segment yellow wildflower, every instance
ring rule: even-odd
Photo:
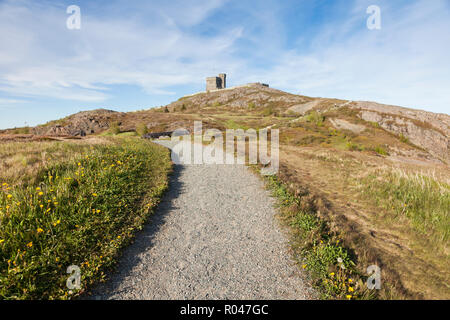
[[[304,269],[306,269],[307,265],[305,264],[303,264],[302,267]]]
[[[95,197],[99,196],[95,193],[91,194]]]
[[[41,209],[45,206],[41,204],[40,207]]]
[[[45,231],[41,228],[37,228],[37,232],[40,233],[44,232]]]
[[[4,239],[0,239],[0,244],[4,242],[5,240]]]
[[[33,244],[34,243],[30,242],[27,244],[28,245],[26,246],[31,248],[33,245]]]
[[[11,193],[10,195],[9,193],[7,196],[8,199],[11,199],[12,197]]]
[[[333,272],[329,274],[331,275],[329,276],[333,276],[332,277],[336,274]]]
[[[353,292],[354,291],[353,287],[349,287],[348,290],[349,292]]]
[[[41,189],[42,188],[38,187],[37,186],[36,191],[40,191]]]
[[[38,195],[41,196],[45,193],[42,192],[39,192]]]

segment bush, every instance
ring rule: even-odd
[[[402,134],[400,134],[399,138],[401,142],[405,143],[409,143],[409,139]]]
[[[109,130],[108,130],[110,134],[116,135],[120,133],[121,132],[120,129],[119,123],[116,121],[110,124]]]
[[[361,151],[364,149],[361,146],[355,143],[349,141],[349,142],[346,143],[346,149],[352,151]]]
[[[378,146],[373,150],[377,153],[384,156],[387,156],[388,154],[387,150],[382,146]]]
[[[274,110],[272,106],[269,106],[263,109],[265,110],[262,111],[262,115],[265,116],[270,116],[274,114]]]
[[[136,133],[140,136],[142,136],[148,133],[149,132],[147,127],[146,124],[142,123],[141,123],[136,126]]]
[[[30,134],[31,132],[31,131],[30,127],[23,127],[21,128],[17,128],[13,129],[12,133],[15,134]]]
[[[315,111],[312,111],[305,116],[306,121],[309,122],[314,123],[315,125],[320,127],[323,126],[323,123],[325,119],[320,113],[314,110]]]

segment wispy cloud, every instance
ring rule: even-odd
[[[450,97],[447,92],[450,85],[449,35],[450,29],[450,5],[447,0],[401,2],[364,0],[327,2],[326,6],[331,8],[325,17],[318,16],[320,2],[277,1],[273,0],[250,2],[230,0],[138,1],[113,0],[108,2],[82,2],[82,30],[67,30],[65,22],[67,16],[64,3],[7,0],[0,3],[0,95],[8,99],[43,97],[86,103],[113,102],[122,93],[113,89],[118,85],[133,85],[150,95],[166,95],[169,100],[180,94],[174,87],[194,84],[202,88],[204,77],[220,71],[228,72],[232,83],[236,84],[254,81],[263,81],[281,89],[317,96],[371,100],[449,113]],[[366,28],[366,8],[375,2],[382,8],[382,30],[372,32]],[[302,14],[297,17],[291,12],[294,7]]]
[[[156,23],[145,24],[141,21],[118,16],[106,17],[102,16],[98,17],[82,11],[82,29],[74,31],[66,29],[65,24],[66,14],[58,7],[43,7],[24,0],[18,6],[13,2],[8,1],[0,5],[0,38],[1,47],[0,78],[0,90],[9,94],[31,96],[37,95],[56,98],[83,101],[101,101],[108,98],[107,86],[115,84],[132,84],[140,86],[150,93],[170,93],[166,87],[189,82],[205,65],[212,64],[220,60],[226,60],[233,42],[240,37],[242,29],[234,28],[214,37],[200,36],[183,31],[182,26],[194,24],[223,2],[213,0],[208,6],[198,1],[190,1],[191,7],[170,12],[169,8],[158,8],[156,15],[152,10]],[[170,19],[172,23],[159,23]]]

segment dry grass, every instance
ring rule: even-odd
[[[16,142],[12,141],[0,143],[0,181],[6,182],[11,185],[26,183],[32,183],[35,178],[38,171],[42,169],[47,168],[59,162],[77,158],[82,154],[89,150],[92,146],[102,144],[111,144],[113,140],[97,137],[81,140],[74,140],[69,142],[55,141]]]
[[[353,250],[358,258],[358,268],[363,274],[367,265],[378,264],[382,268],[384,284],[383,289],[378,294],[378,298],[424,298],[433,299],[450,297],[449,280],[448,232],[450,225],[448,216],[449,198],[448,180],[450,173],[447,166],[428,166],[406,165],[391,162],[390,159],[373,156],[360,152],[341,151],[315,147],[284,147],[280,156],[282,165],[280,175],[281,179],[290,185],[294,193],[301,194],[307,189],[310,196],[309,202],[322,218],[329,222],[333,231],[341,234],[346,245]]]

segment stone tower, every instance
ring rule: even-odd
[[[226,74],[219,74],[218,77],[210,77],[206,78],[206,91],[217,90],[226,88]]]
[[[219,73],[219,77],[221,80],[221,89],[225,89],[226,87],[226,75],[225,73],[221,73],[220,75]]]

